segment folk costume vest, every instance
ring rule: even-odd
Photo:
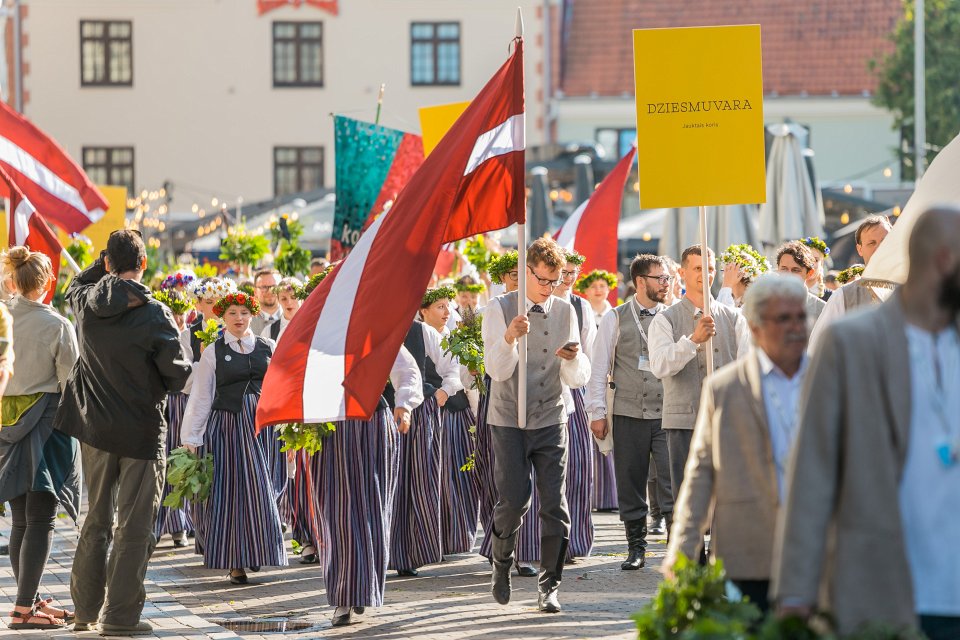
[[[664,392],[662,429],[693,429],[698,412],[703,382],[706,377],[705,343],[698,347],[696,356],[688,362],[680,372],[662,380]],[[737,359],[736,329],[737,311],[713,300],[710,307],[717,333],[712,340],[714,352],[714,371]],[[692,335],[701,313],[686,296],[680,302],[661,312],[670,322],[673,332],[672,338],[675,343],[682,337]]]
[[[527,386],[526,429],[531,430],[566,423],[567,418],[560,375],[561,360],[555,353],[568,341],[570,326],[570,314],[574,312],[570,303],[558,298],[553,298],[549,313],[527,312],[531,329],[527,336]],[[516,428],[518,420],[518,372],[516,368],[510,379],[491,385],[487,421],[491,425]],[[517,291],[494,298],[496,302],[500,305],[505,319],[512,319],[518,315],[518,300]]]
[[[253,351],[245,355],[227,347],[225,339],[219,338],[214,344],[216,355],[216,390],[212,408],[237,413],[241,410],[244,395],[252,393],[259,396],[263,380],[272,356],[272,350],[266,341],[257,336]]]
[[[632,299],[614,309],[618,320],[618,338],[614,354],[613,381],[616,391],[614,398],[613,414],[640,419],[662,419],[663,385],[659,379],[655,377],[648,367],[644,370],[638,367],[642,356],[649,363],[649,351],[646,339],[641,334],[630,308],[633,304],[642,328],[648,334],[654,315],[641,315],[642,308]],[[665,307],[658,304],[657,313],[663,312]]]

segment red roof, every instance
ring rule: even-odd
[[[902,0],[567,0],[569,26],[562,55],[562,75],[560,87],[566,96],[618,96],[634,94],[633,50],[631,30],[639,28],[761,24],[764,85],[765,94],[794,95],[861,95],[875,91],[876,79],[867,66],[871,59],[879,59],[893,49],[889,37],[903,11]]]

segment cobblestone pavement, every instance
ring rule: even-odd
[[[293,556],[290,567],[266,569],[250,575],[251,585],[231,586],[223,572],[204,569],[191,549],[174,549],[168,536],[158,545],[146,577],[147,603],[142,616],[154,626],[154,637],[178,640],[235,638],[276,640],[279,634],[263,632],[287,624],[284,634],[304,638],[451,639],[540,639],[597,637],[623,639],[636,637],[629,616],[653,595],[660,580],[656,569],[664,554],[664,538],[653,538],[645,570],[623,573],[619,568],[625,549],[624,533],[615,513],[593,514],[597,532],[593,556],[566,567],[560,597],[565,610],[559,615],[540,614],[536,609],[536,579],[513,577],[514,593],[510,606],[496,605],[489,593],[488,562],[474,554],[451,556],[443,563],[423,568],[418,578],[399,578],[389,573],[384,608],[370,609],[351,626],[334,629],[330,626],[331,609],[326,603],[320,565],[301,566]],[[69,607],[69,574],[78,531],[65,520],[59,524],[41,592]],[[0,622],[0,637],[96,638],[96,633],[10,631]],[[16,589],[8,557],[0,558],[0,601],[12,605]],[[0,530],[6,537],[10,523],[8,518],[0,518]],[[233,627],[237,622],[263,625],[257,629]]]

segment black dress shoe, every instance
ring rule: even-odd
[[[491,591],[495,601],[502,605],[508,604],[510,600],[512,590],[510,573],[511,565],[508,561],[507,563],[494,562],[491,579]]]
[[[662,525],[662,519],[650,519],[650,523],[648,527],[648,534],[660,536],[661,535],[665,535],[666,532]]]
[[[302,555],[299,561],[300,564],[307,565],[314,564],[318,563],[318,558],[317,554],[305,554],[307,555]]]
[[[352,611],[350,607],[338,607],[335,612],[332,619],[332,626],[335,627],[350,625]],[[346,612],[339,613],[344,610]]]
[[[518,564],[516,565],[518,574],[521,577],[537,577],[538,573],[534,567]]]
[[[179,538],[181,539],[173,539],[173,546],[176,548],[183,548],[187,546],[187,544],[186,539]]]
[[[229,580],[231,584],[236,585],[244,585],[248,584],[248,578],[245,573],[238,575],[234,575],[232,572],[229,576]]]
[[[257,565],[252,565],[254,566],[249,566],[248,569],[252,572],[259,572],[261,568],[261,567]]]
[[[415,577],[419,575],[418,569],[399,569],[396,574],[400,577]]]
[[[358,615],[363,615],[365,612],[365,607],[361,606],[357,606],[359,607],[353,607],[353,612],[357,614]]]

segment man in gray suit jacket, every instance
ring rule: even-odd
[[[788,475],[786,500],[777,529],[771,591],[783,612],[808,613],[816,604],[836,615],[840,633],[849,633],[867,621],[902,626],[920,626],[931,640],[960,637],[960,555],[955,551],[960,532],[960,313],[960,210],[939,208],[920,215],[909,241],[909,275],[906,283],[885,304],[862,311],[826,327],[821,342],[814,348],[801,399],[800,425]]]
[[[695,558],[713,513],[711,558],[721,558],[728,576],[749,599],[765,611],[767,607],[774,530],[784,483],[784,471],[796,428],[797,402],[806,367],[807,321],[805,302],[809,293],[801,279],[772,273],[760,276],[745,293],[743,309],[756,345],[748,356],[720,369],[705,388],[683,484],[676,509],[676,520],[663,568],[668,574],[680,553]]]

